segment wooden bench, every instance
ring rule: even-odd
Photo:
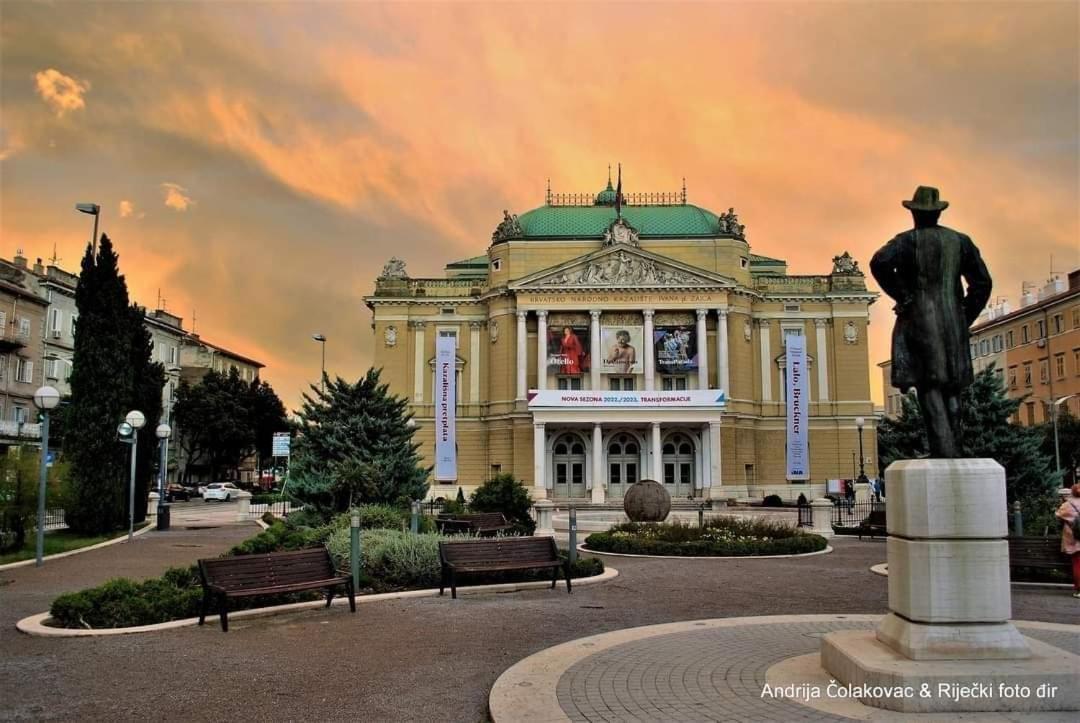
[[[436,525],[439,532],[444,534],[465,533],[471,533],[481,537],[494,536],[501,532],[511,529],[513,526],[500,511],[491,513],[472,513],[441,516],[436,519]]]
[[[870,511],[868,516],[861,521],[858,528],[858,537],[861,540],[864,533],[872,538],[879,534],[883,535],[887,533],[886,514],[884,509]]]
[[[203,589],[199,620],[199,625],[203,625],[212,597],[217,599],[222,630],[228,632],[227,602],[229,598],[282,594],[312,589],[327,588],[326,607],[330,606],[335,590],[343,585],[349,599],[351,612],[356,613],[354,583],[351,575],[339,575],[334,568],[329,552],[324,547],[297,551],[250,555],[242,555],[211,559],[203,559],[198,562]]]
[[[568,595],[572,592],[569,562],[560,559],[554,539],[550,537],[503,537],[494,539],[439,542],[441,568],[440,596],[444,593],[445,588],[449,583],[453,599],[456,599],[457,573],[477,573],[518,570],[552,568],[551,589],[555,588],[560,568],[564,571]]]
[[[1061,541],[1060,537],[1008,537],[1008,543],[1010,564],[1010,569],[1019,568],[1054,569],[1062,570],[1071,577],[1071,561],[1068,555],[1060,551]]]

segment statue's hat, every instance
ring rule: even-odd
[[[911,201],[902,201],[902,205],[909,210],[918,211],[941,211],[947,208],[950,204],[946,201],[941,201],[938,189],[933,187],[919,186],[915,191]]]

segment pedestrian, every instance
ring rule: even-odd
[[[1071,556],[1074,589],[1073,598],[1080,598],[1080,536],[1078,532],[1080,528],[1080,483],[1071,486],[1071,497],[1064,502],[1055,513],[1057,518],[1064,521],[1061,548],[1062,552]]]
[[[853,480],[848,479],[844,481],[845,498],[848,508],[849,514],[852,514],[855,501],[855,489]]]

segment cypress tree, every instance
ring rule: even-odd
[[[132,355],[127,286],[118,269],[118,258],[107,235],[102,234],[96,258],[89,245],[82,261],[80,278],[76,290],[76,302],[79,312],[74,338],[74,360],[70,378],[71,396],[66,415],[65,453],[71,461],[70,489],[66,506],[66,522],[74,531],[85,534],[96,534],[120,528],[126,523],[128,467],[125,463],[129,447],[118,442],[115,430],[128,410],[132,392],[130,361]]]

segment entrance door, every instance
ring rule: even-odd
[[[677,433],[670,436],[662,447],[663,456],[662,461],[664,484],[672,498],[692,496],[694,488],[694,472],[695,464],[693,444],[689,437],[681,433]]]
[[[576,434],[565,434],[556,439],[553,449],[554,498],[582,498],[586,497],[585,480],[585,468],[586,460],[584,443]]]
[[[618,434],[609,441],[608,448],[608,497],[613,498],[622,498],[628,488],[639,480],[640,450],[637,440],[633,436],[626,434]]]

